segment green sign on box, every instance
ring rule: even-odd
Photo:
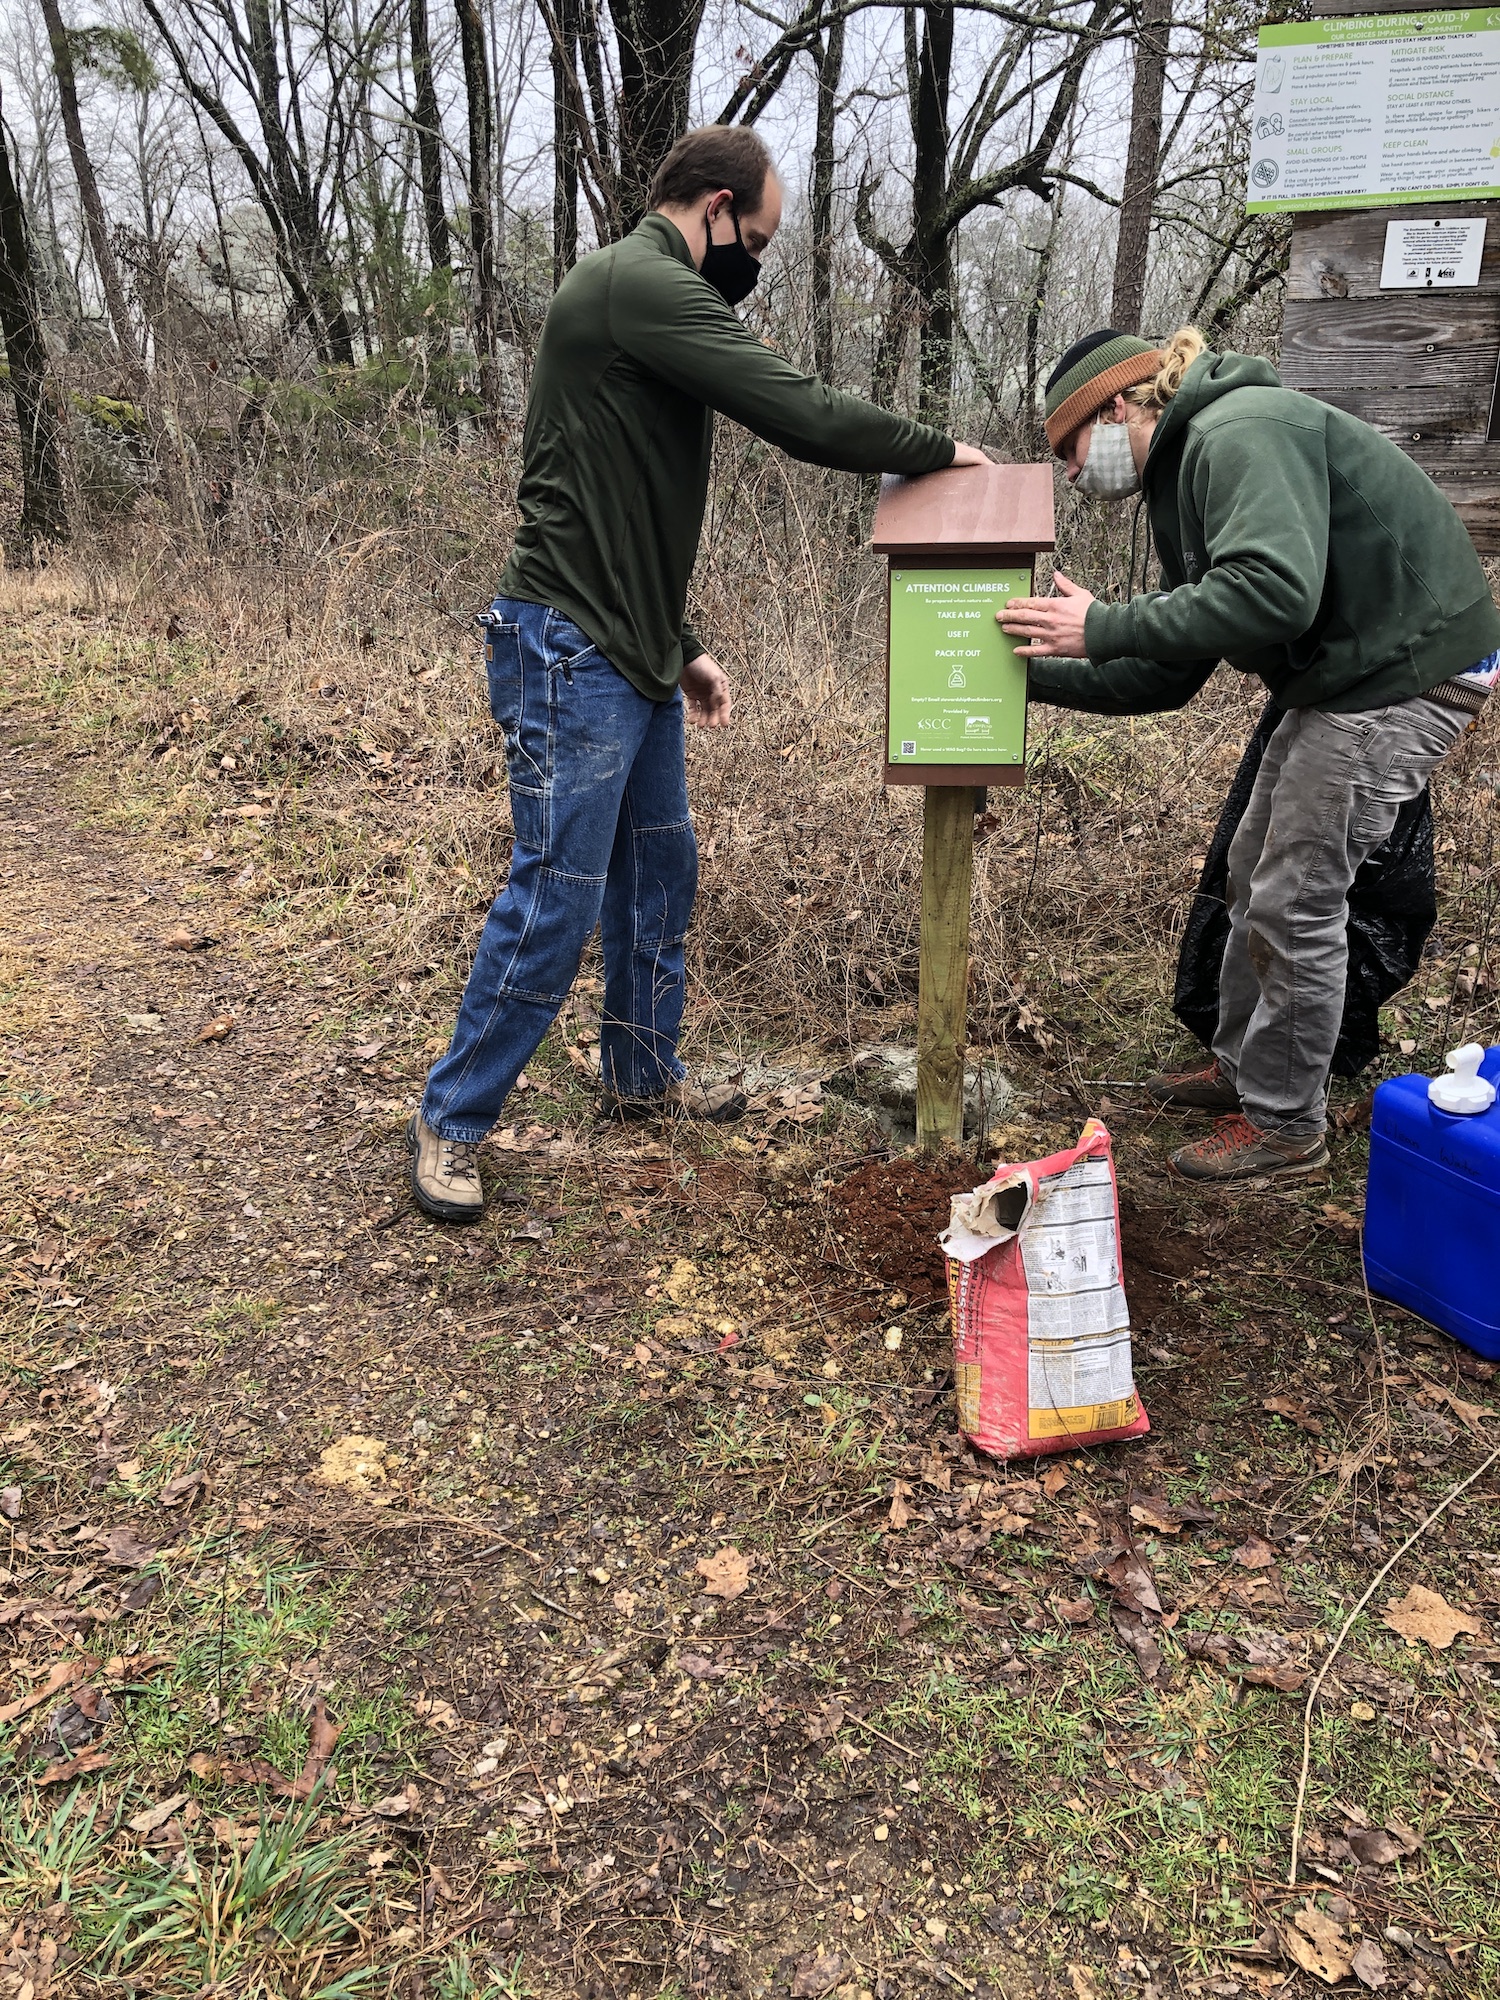
[[[901,566],[890,569],[889,764],[894,765],[1022,765],[1025,757],[1027,670],[995,618],[1009,598],[1031,595],[1031,571],[1023,568],[925,568]]]

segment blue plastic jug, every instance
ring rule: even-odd
[[[1486,1357],[1500,1358],[1500,1096],[1488,1110],[1464,1116],[1444,1112],[1429,1101],[1427,1076],[1409,1075],[1382,1083],[1374,1093],[1364,1234],[1364,1271],[1371,1291],[1411,1310]],[[1500,1045],[1489,1048],[1477,1073],[1500,1086]]]

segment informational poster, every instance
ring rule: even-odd
[[[995,619],[1009,598],[1031,594],[1031,573],[1026,569],[959,567],[937,569],[896,565],[890,572],[890,675],[888,760],[891,765],[996,765],[1025,763],[1026,667]]]
[[[1249,213],[1370,207],[1437,199],[1500,198],[1500,8],[1414,14],[1366,15],[1263,27],[1259,34],[1246,204]]]
[[[1391,220],[1386,227],[1380,283],[1381,290],[1476,288],[1480,282],[1487,219],[1446,217]]]

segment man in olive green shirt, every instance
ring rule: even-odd
[[[601,1063],[606,1108],[616,1115],[723,1108],[689,1089],[676,1051],[684,998],[684,943],[698,876],[685,782],[683,717],[717,728],[731,717],[730,683],[684,618],[707,495],[715,410],[798,458],[855,473],[917,473],[984,461],[982,453],[802,375],[735,318],[781,219],[781,190],[762,141],[746,127],[709,127],[681,139],[656,173],[652,211],[629,237],[586,258],[564,279],[549,310],[535,365],[525,427],[517,541],[486,624],[491,707],[505,734],[515,839],[508,882],[486,921],[449,1052],[434,1066],[408,1136],[414,1199],[434,1219],[467,1222],[483,1212],[477,1149],[563,1002],[595,926],[601,927],[605,968]]]

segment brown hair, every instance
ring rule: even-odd
[[[756,132],[747,126],[725,126],[715,124],[687,132],[677,141],[655,171],[649,194],[650,207],[683,206],[727,188],[733,196],[736,213],[743,216],[760,208],[772,162],[768,148]]]
[[[1153,378],[1123,392],[1127,401],[1143,408],[1162,411],[1175,396],[1189,367],[1206,351],[1207,343],[1199,330],[1191,325],[1180,327],[1162,349],[1163,361]]]

